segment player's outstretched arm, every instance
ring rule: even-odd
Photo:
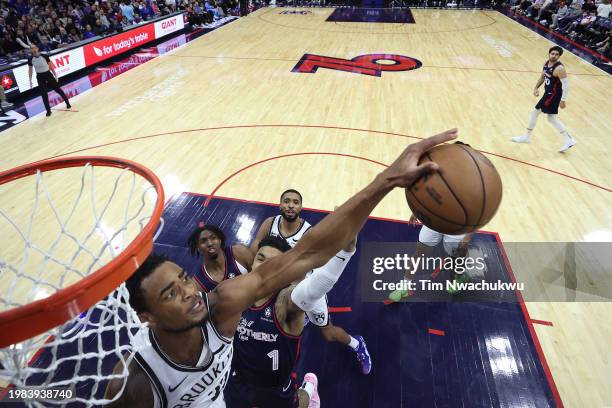
[[[393,188],[410,186],[424,173],[438,170],[438,165],[432,161],[418,165],[419,159],[424,152],[441,143],[457,138],[457,129],[452,129],[408,146],[392,164],[375,178],[371,183],[311,229],[298,243],[294,248],[283,254],[275,257],[256,268],[250,273],[234,279],[223,281],[215,290],[217,298],[214,307],[213,318],[218,330],[227,336],[232,336],[236,328],[241,312],[258,300],[269,296],[293,282],[302,279],[308,271],[324,265],[327,261],[348,244],[358,233],[375,207]]]
[[[253,240],[250,245],[250,249],[253,254],[256,254],[258,250],[259,242],[265,238],[269,231],[271,227],[273,221],[273,217],[269,217],[261,224],[257,232],[256,236]]]

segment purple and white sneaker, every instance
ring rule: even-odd
[[[358,362],[359,361],[361,368],[363,374],[366,375],[370,373],[372,366],[371,358],[366,345],[364,338],[361,336],[352,336],[357,340],[359,344],[355,351]]]

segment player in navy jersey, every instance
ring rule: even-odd
[[[234,339],[235,345],[235,353],[232,365],[233,372],[225,392],[228,408],[272,407],[279,408],[292,408],[295,402],[293,381],[291,374],[299,353],[299,339],[304,328],[305,312],[314,320],[313,314],[327,315],[327,304],[324,300],[324,296],[338,280],[355,251],[355,239],[325,265],[314,270],[305,280],[291,285],[270,297],[258,300],[253,306],[244,312]],[[269,236],[260,241],[253,267],[254,268],[287,251],[291,248],[285,240],[277,236]],[[318,406],[318,396],[315,390],[310,407]]]
[[[288,189],[281,194],[279,206],[281,214],[276,216],[267,218],[259,228],[255,238],[250,246],[253,253],[257,252],[259,242],[267,236],[277,236],[285,239],[290,246],[294,247],[297,243],[312,226],[300,216],[303,201],[301,193],[293,189]],[[308,315],[308,321],[318,327],[324,339],[328,342],[337,342],[350,347],[353,351],[360,365],[362,373],[366,376],[371,370],[372,364],[364,338],[360,336],[353,336],[341,327],[333,324],[329,316],[327,305],[320,310]],[[323,301],[328,302],[325,297]]]
[[[233,337],[237,330],[243,312],[260,299],[268,298],[295,281],[312,278],[303,279],[308,272],[325,265],[356,236],[373,210],[392,189],[410,186],[425,173],[436,171],[440,168],[435,162],[418,163],[422,154],[437,145],[457,138],[457,130],[453,129],[408,146],[391,165],[378,174],[374,180],[315,226],[290,250],[261,263],[249,273],[223,281],[210,293],[202,294],[195,283],[179,265],[152,254],[139,267],[126,282],[130,304],[142,321],[148,323],[146,330],[155,341],[144,352],[156,362],[155,369],[144,359],[121,361],[115,366],[114,373],[119,375],[108,383],[105,394],[111,407],[142,408],[159,407],[224,408],[222,392],[229,377],[233,352]],[[306,303],[310,301],[307,290],[301,300]],[[302,303],[295,299],[296,288],[291,296],[295,304]],[[184,373],[184,377],[178,378],[178,371]],[[122,380],[127,369],[127,382]],[[173,373],[168,378],[166,372]]]
[[[558,46],[554,46],[549,49],[549,60],[544,64],[543,71],[533,91],[534,96],[539,96],[539,88],[544,82],[545,88],[545,92],[530,115],[526,134],[513,137],[512,141],[518,143],[530,143],[532,132],[536,125],[539,114],[543,112],[548,115],[548,120],[560,133],[564,138],[564,145],[558,150],[562,153],[574,146],[576,142],[568,132],[563,124],[558,120],[557,116],[559,107],[565,110],[567,97],[569,90],[569,82],[564,66],[559,60],[564,50]]]
[[[230,279],[248,272],[253,261],[253,256],[249,248],[241,245],[226,246],[226,237],[222,230],[216,226],[208,224],[200,226],[195,229],[187,240],[187,244],[192,255],[200,255],[204,258],[201,266],[194,274],[194,278],[205,292],[210,292],[222,281],[226,279]]]

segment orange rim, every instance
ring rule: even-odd
[[[42,333],[62,324],[86,310],[113,291],[136,270],[151,252],[153,245],[153,235],[159,224],[164,204],[164,194],[163,187],[158,177],[149,169],[135,162],[114,157],[96,156],[78,156],[31,163],[0,173],[0,185],[35,174],[39,170],[43,172],[87,165],[128,169],[148,180],[157,190],[157,198],[151,218],[137,237],[116,257],[107,264],[78,282],[66,287],[47,297],[0,313],[0,348],[4,348]]]

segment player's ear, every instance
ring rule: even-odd
[[[156,324],[154,316],[151,313],[147,312],[142,312],[138,314],[139,319],[144,323],[148,323],[149,327],[154,329]]]

